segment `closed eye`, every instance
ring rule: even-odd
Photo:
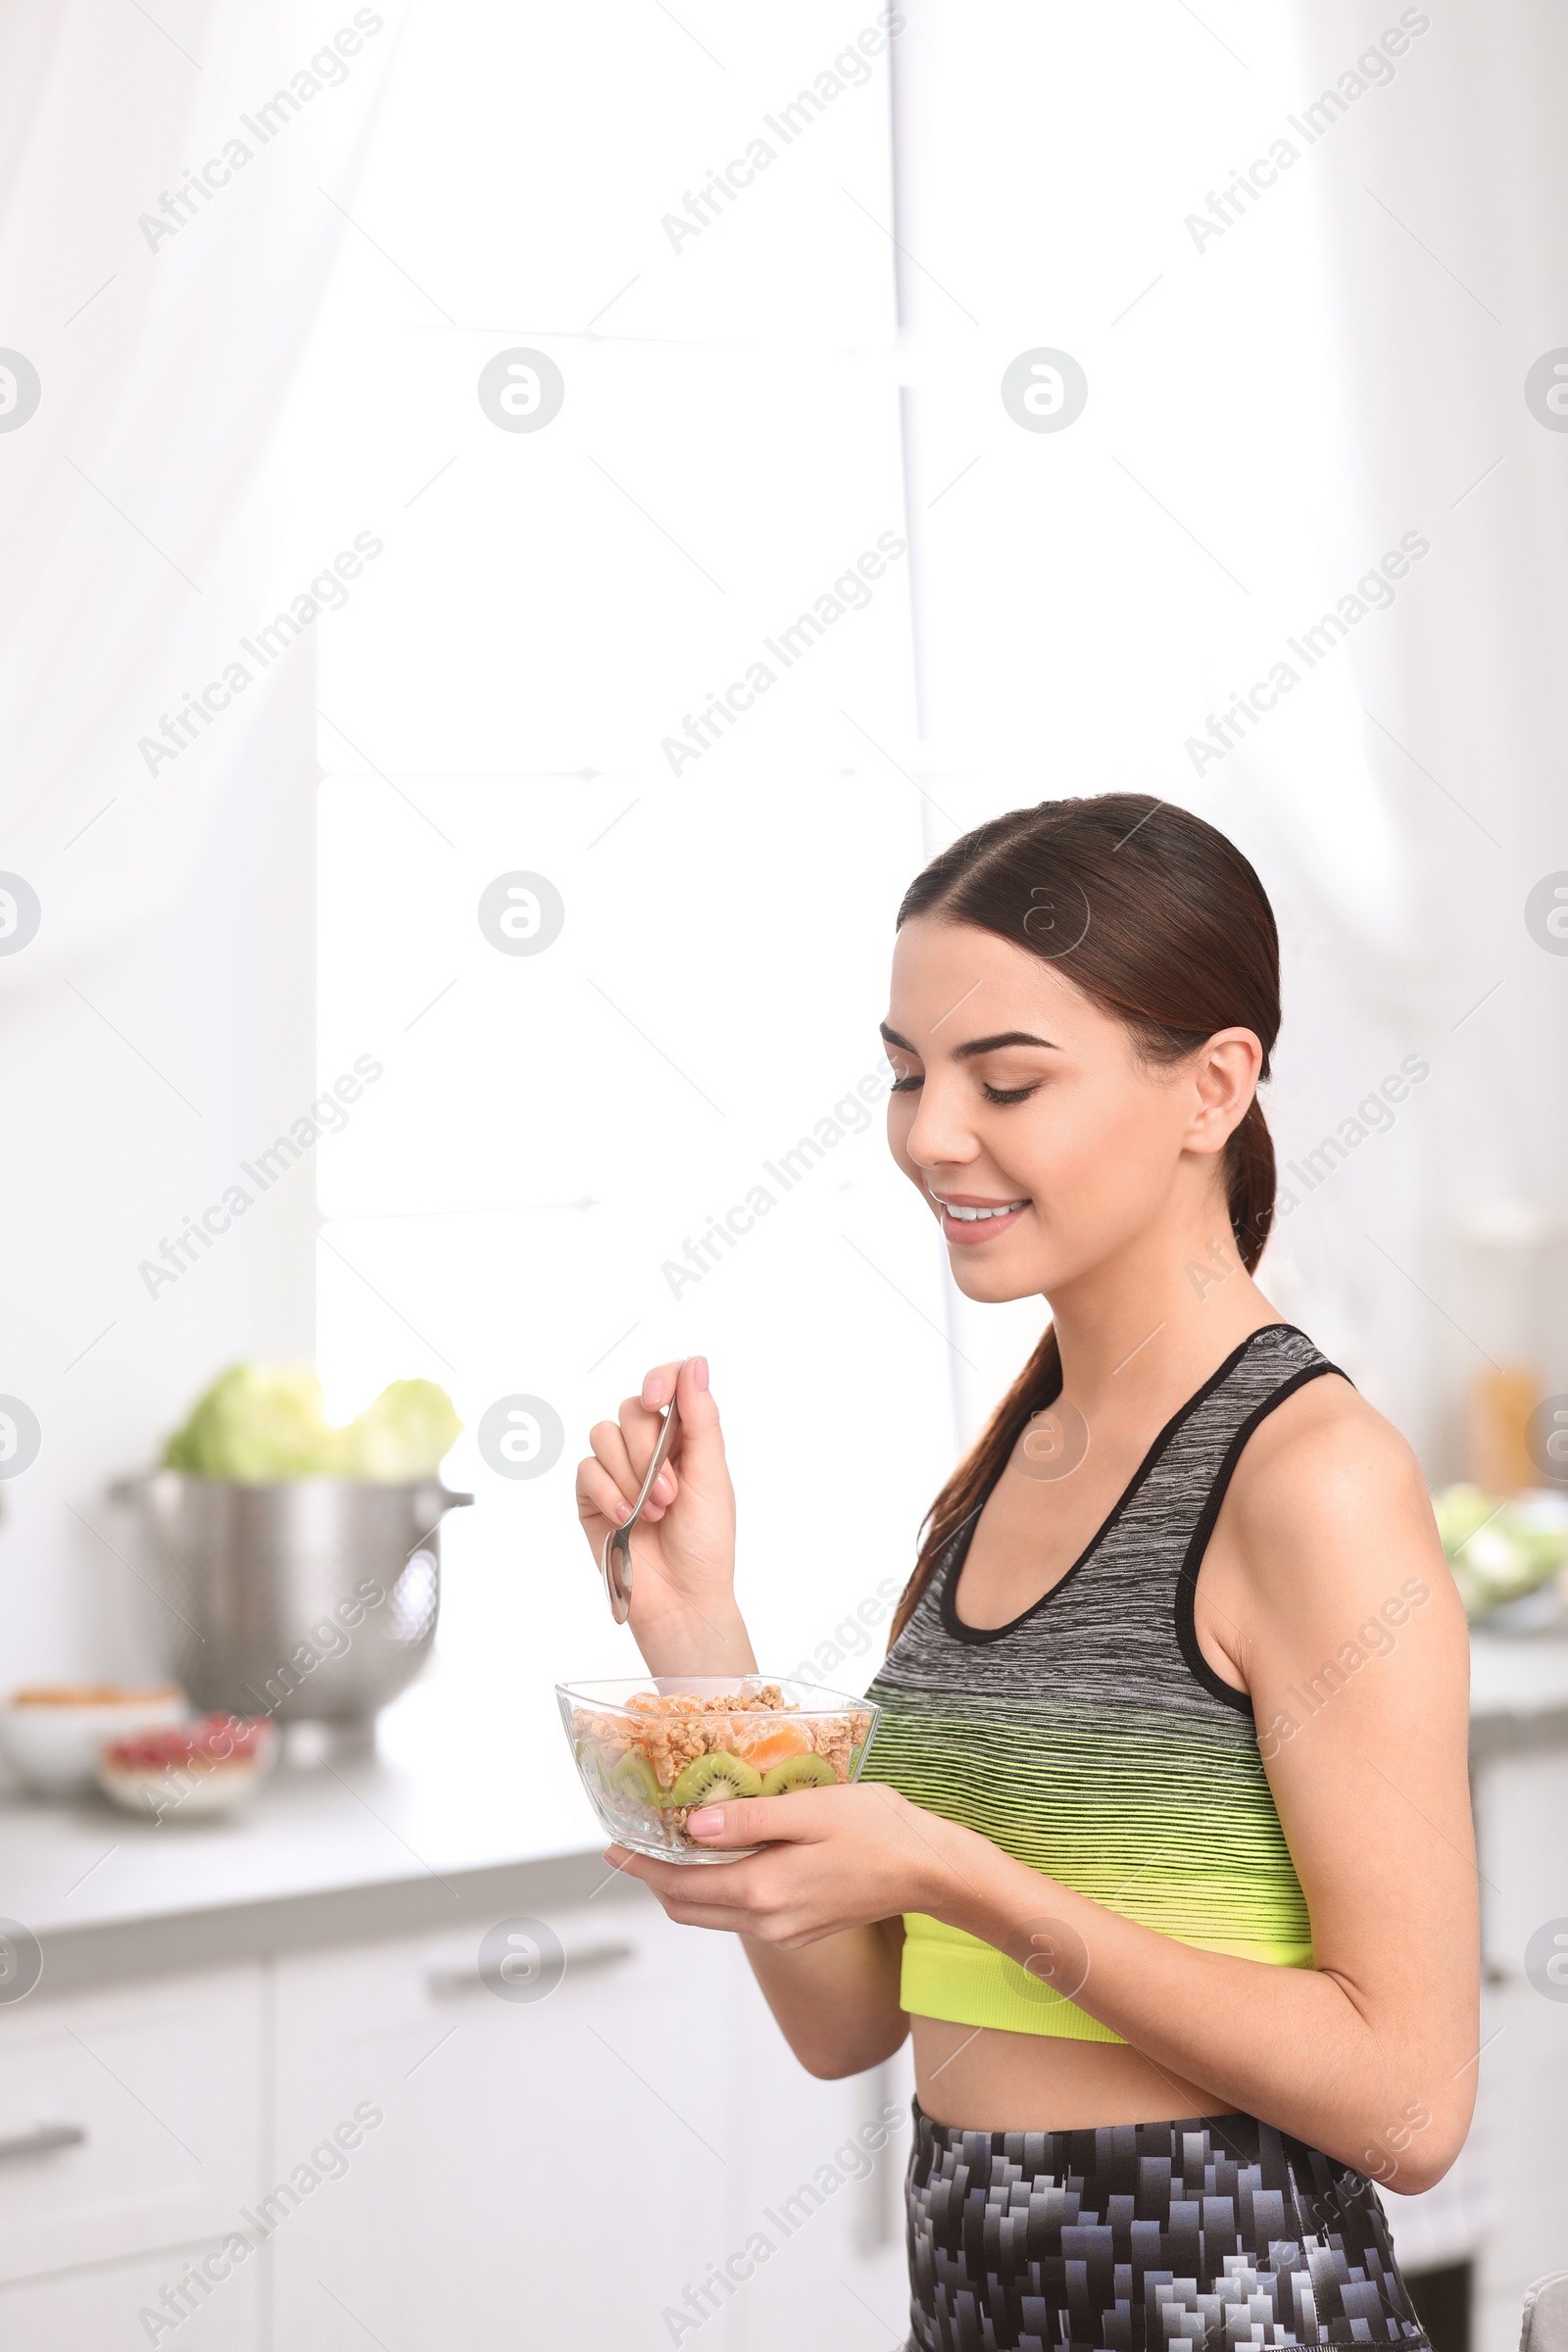
[[[985,1098],[990,1102],[1003,1105],[1018,1103],[1027,1100],[1038,1091],[1040,1082],[1012,1089],[999,1089],[987,1083],[983,1084],[982,1091]]]

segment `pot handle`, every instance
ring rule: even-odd
[[[476,1499],[472,1494],[453,1492],[433,1481],[429,1487],[420,1490],[417,1506],[420,1517],[428,1520],[430,1529],[434,1529],[447,1512],[454,1508],[471,1506]]]

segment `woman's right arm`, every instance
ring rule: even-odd
[[[834,1935],[795,1951],[742,1936],[741,1940],[760,1989],[792,2052],[810,2075],[829,2081],[855,2075],[881,2063],[903,2045],[910,2025],[900,2005],[901,1958],[905,1933],[902,1919],[895,1918]]]
[[[674,1394],[680,1428],[633,1535],[629,1625],[645,1662],[655,1676],[744,1675],[757,1672],[753,1648],[734,1593],[735,1505],[716,1404],[710,1392],[707,1359],[698,1357],[651,1370],[638,1396],[624,1400],[617,1420],[601,1422],[590,1432],[591,1454],[577,1466],[578,1515],[597,1564],[608,1533],[628,1517],[660,1434],[662,1412]],[[809,2074],[834,2079],[860,2072],[889,2056],[906,2038],[908,2021],[898,2005],[902,1922],[894,1920],[847,1931],[794,1952],[742,1937],[754,1974],[786,2039]]]

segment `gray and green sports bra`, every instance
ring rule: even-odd
[[[1158,1434],[1110,1514],[1068,1573],[1022,1616],[995,1630],[967,1626],[956,1616],[956,1590],[982,1502],[955,1535],[867,1693],[882,1709],[863,1775],[972,1830],[1058,1883],[1178,1940],[1265,1962],[1305,1967],[1313,1960],[1308,1913],[1262,1764],[1250,1699],[1214,1673],[1199,1647],[1193,1611],[1199,1569],[1242,1449],[1262,1419],[1304,1384],[1338,1370],[1298,1328],[1274,1323],[1249,1336]],[[1059,2037],[1115,2042],[1121,2037],[991,1945],[920,1914],[906,1916],[901,2005],[913,2014]]]

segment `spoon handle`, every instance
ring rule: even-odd
[[[623,1532],[627,1531],[641,1513],[653,1484],[666,1458],[679,1423],[678,1411],[672,1395],[651,1461],[629,1518],[623,1525]]]
[[[601,1567],[612,1617],[618,1625],[627,1622],[632,1575],[630,1532],[640,1516],[654,1482],[666,1459],[680,1421],[673,1392],[651,1461],[628,1518],[619,1526],[611,1529],[602,1547]]]

